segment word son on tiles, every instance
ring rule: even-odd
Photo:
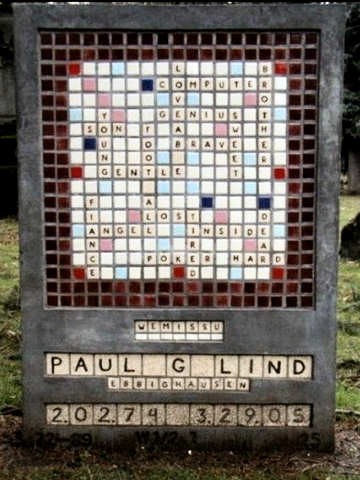
[[[331,450],[333,446],[335,294],[336,274],[336,215],[343,8],[335,5],[258,6],[141,6],[95,5],[88,6],[15,4],[17,64],[19,92],[19,151],[21,170],[22,289],[24,345],[25,434],[29,440],[49,437],[55,442],[94,443],[135,447],[162,441],[162,446],[223,447],[235,449],[283,447]]]

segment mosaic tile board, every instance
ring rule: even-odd
[[[22,290],[24,353],[24,435],[29,440],[78,445],[100,444],[118,448],[225,448],[235,450],[284,447],[329,450],[333,448],[336,251],[339,118],[343,8],[335,5],[207,6],[125,6],[95,3],[91,5],[14,5],[19,94],[19,150],[21,198]]]
[[[197,32],[175,33],[77,33],[41,33],[41,56],[44,151],[45,233],[47,250],[48,306],[185,307],[313,307],[316,120],[318,81],[318,34],[304,31],[295,33],[201,33]]]

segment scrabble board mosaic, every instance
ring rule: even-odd
[[[314,236],[316,139],[317,135],[318,35],[314,32],[67,32],[40,32],[46,275],[47,307],[201,307],[312,308],[314,304]]]

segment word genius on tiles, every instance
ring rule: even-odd
[[[59,268],[50,268],[48,306],[85,306],[152,307],[156,306],[249,307],[309,307],[313,306],[314,169],[316,138],[315,111],[316,106],[318,38],[316,33],[156,33],[83,33],[76,36],[77,46],[71,45],[74,35],[65,33],[43,35],[44,110],[47,110],[48,71],[63,75],[56,83],[63,94],[56,96],[62,104],[65,123],[56,127],[66,138],[57,142],[57,149],[68,148],[63,157],[65,179],[67,214],[63,216],[67,240],[60,246],[64,259]],[[73,292],[55,292],[52,278],[64,279],[65,274]],[[62,47],[69,49],[68,61],[58,61]],[[104,294],[100,300],[90,285],[100,285]],[[50,44],[55,46],[54,62],[47,59]]]

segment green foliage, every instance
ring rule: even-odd
[[[360,76],[360,3],[352,3],[348,5],[348,13],[345,38],[345,49],[344,96],[343,127],[343,133],[345,145],[353,148],[360,145],[360,92],[359,88]]]

